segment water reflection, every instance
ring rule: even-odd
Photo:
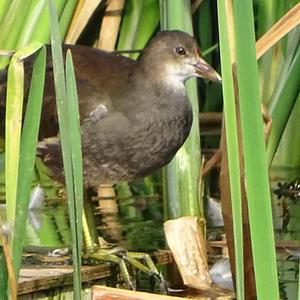
[[[96,216],[98,233],[104,236],[109,242],[114,243],[120,242],[127,249],[133,251],[149,251],[164,248],[163,224],[162,206],[157,197],[148,197],[145,201],[140,197],[123,200],[118,200],[119,204],[119,209],[114,217],[121,224],[122,240],[120,241],[113,240],[106,232],[109,225],[102,222],[103,216],[101,213]],[[46,200],[43,206],[36,216],[39,218],[41,223],[39,228],[35,229],[31,222],[28,222],[27,226],[25,242],[25,246],[65,247],[71,245],[71,234],[69,220],[67,202],[63,199],[51,199],[51,201]],[[143,201],[143,207],[135,204]]]

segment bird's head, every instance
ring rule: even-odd
[[[192,76],[197,77],[205,78],[215,82],[221,82],[221,77],[200,55],[199,47],[195,39],[187,33],[181,31],[177,31],[162,31],[154,37],[145,49],[141,57],[141,60],[146,62],[147,68],[149,72],[158,72],[157,76],[159,77],[163,76],[165,79],[170,80],[175,84],[178,82],[183,82]]]

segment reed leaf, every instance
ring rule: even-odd
[[[17,191],[17,205],[18,209],[15,212],[15,223],[13,245],[14,266],[17,277],[19,272],[25,234],[26,225],[28,214],[28,208],[33,176],[36,151],[36,147],[38,136],[43,95],[45,73],[46,67],[46,48],[39,43],[34,43],[32,51],[36,52],[42,47],[38,54],[34,64],[30,89],[26,109],[22,133],[20,152],[22,154],[20,157],[18,172]]]
[[[4,0],[0,1],[0,25],[7,12],[11,3],[11,0]]]
[[[5,138],[5,178],[6,192],[7,222],[12,226],[15,220],[16,203],[18,170],[20,154],[20,148],[21,128],[23,104],[23,92],[24,72],[22,63],[18,60],[15,54],[8,69],[8,78],[7,89],[6,108],[5,131],[6,140]]]
[[[143,1],[135,0],[129,0],[125,2],[124,15],[122,20],[117,49],[118,50],[132,49],[135,37],[141,14],[143,7]]]
[[[142,1],[134,0],[130,0],[125,3],[124,13],[125,13],[122,21],[121,26],[119,38],[117,46],[117,50],[140,49],[144,48],[149,39],[153,34],[157,27],[159,23],[159,4],[158,0],[148,0]],[[128,54],[128,56],[134,59],[138,57],[139,54],[135,53]]]
[[[31,34],[31,39],[33,40],[37,40],[43,43],[49,43],[50,39],[50,18],[49,11],[47,6],[44,6],[44,8],[41,12],[38,21]],[[55,6],[57,11],[57,15],[59,18],[63,11],[67,1],[65,0],[54,0],[55,2]]]
[[[0,39],[0,46],[2,49],[13,50],[15,49],[15,47],[23,28],[23,24],[25,21],[29,8],[29,6],[27,2],[20,0],[13,0],[6,14],[4,17],[0,27],[1,34]],[[1,69],[7,66],[9,62],[9,57],[1,57],[0,62],[0,69]]]
[[[233,59],[230,52],[230,44],[234,44],[234,36],[229,34],[231,32],[228,28],[232,25],[226,20],[230,20],[230,17],[226,13],[225,1],[218,1],[219,34],[222,75],[222,81],[224,108],[224,115],[228,163],[232,209],[235,258],[236,290],[237,299],[244,299],[245,295],[244,286],[244,280],[243,231],[242,209],[241,198],[240,170],[238,137],[238,133],[236,113],[237,109],[235,103],[234,86],[232,69]]]
[[[33,32],[34,32],[41,15],[42,12],[45,8],[46,3],[47,5],[47,0],[32,0],[29,6],[29,8],[28,13],[24,22],[22,25],[22,31],[17,41],[16,42],[16,48],[19,48],[27,44],[30,40]],[[47,28],[43,28],[42,30],[46,31]]]
[[[262,58],[259,63],[260,78],[261,86],[261,91],[262,99],[264,99],[264,103],[268,103],[272,89],[273,89],[276,81],[276,77],[278,74],[278,69],[280,68],[280,64],[278,60],[280,60],[279,49],[271,48]],[[257,34],[259,37],[271,27],[275,23],[277,16],[277,7],[272,0],[262,0],[258,2],[257,30]],[[274,55],[274,51],[276,51],[276,55]]]
[[[143,1],[143,5],[140,16],[138,25],[136,29],[135,36],[133,43],[131,47],[133,49],[140,49],[144,48],[149,39],[153,34],[157,27],[159,23],[159,4],[158,0],[145,0],[147,1]],[[138,57],[138,53],[134,53],[129,56],[134,59]]]
[[[53,0],[49,0],[49,4],[51,20],[51,44],[55,86],[56,96],[56,102],[59,125],[60,139],[62,151],[64,170],[67,192],[70,219],[72,235],[72,250],[74,277],[73,276],[74,288],[74,299],[81,299],[81,238],[82,230],[81,226],[82,210],[82,177],[80,132],[78,110],[76,107],[76,86],[74,77],[72,64],[69,55],[68,62],[68,75],[70,78],[66,81],[60,37],[59,32],[59,25]],[[76,204],[76,200],[80,201]]]
[[[252,1],[248,0],[242,1],[234,0],[234,21],[236,37],[237,71],[237,77],[239,94],[242,136],[244,161],[245,185],[248,203],[252,249],[253,253],[255,277],[258,299],[279,299],[277,275],[276,259],[271,207],[270,191],[268,177],[263,131],[263,127],[261,115],[258,78],[258,69],[256,60],[255,43],[254,23]]]
[[[199,37],[201,49],[207,49],[212,46],[213,40],[213,31],[214,27],[212,25],[211,6],[211,2],[212,1],[208,0],[202,2],[198,14],[200,15],[197,19],[198,23]],[[205,58],[206,61],[210,64],[211,64],[211,60],[212,58],[210,54],[208,54]]]
[[[297,299],[300,300],[300,276],[298,276],[298,288]],[[300,264],[300,262],[298,263]],[[300,267],[300,265],[298,266]]]
[[[0,283],[1,281],[0,288],[0,299],[6,300],[8,299],[7,290],[8,284],[8,280],[7,282],[8,277],[6,263],[5,255],[2,247],[1,246],[0,257],[0,271],[1,269],[0,276]]]
[[[23,25],[27,17],[28,12],[30,7],[26,1],[18,0],[13,0],[1,24],[0,28],[1,32],[0,41],[1,48],[8,49],[14,49],[15,46],[23,29]]]
[[[268,143],[267,152],[267,162],[270,167],[281,138],[286,125],[294,106],[299,93],[300,79],[300,70],[299,66],[300,62],[300,44],[293,60],[286,74],[282,71],[282,75],[285,78],[279,78],[281,84],[279,89],[274,92],[275,94],[273,98],[270,106],[269,111],[273,119],[272,126],[272,130],[270,134]]]
[[[5,144],[5,172],[6,192],[7,214],[7,220],[10,225],[14,224],[16,210],[17,188],[19,168],[22,120],[23,103],[24,91],[23,93],[24,80],[24,76],[23,59],[31,55],[41,47],[41,43],[32,43],[16,52],[13,56],[10,64],[8,70],[7,96],[6,101],[5,137],[6,135]]]
[[[292,8],[277,22],[272,26],[256,44],[256,55],[258,59],[269,49],[288,33],[300,24],[300,2]]]
[[[67,111],[69,118],[69,129],[71,146],[71,154],[73,178],[74,197],[68,202],[70,207],[70,213],[72,210],[71,220],[73,226],[71,226],[74,243],[73,248],[73,258],[74,270],[77,269],[75,274],[78,278],[73,281],[81,282],[81,260],[82,238],[82,224],[83,202],[83,167],[82,162],[81,139],[81,135],[79,115],[78,100],[77,91],[74,68],[71,53],[68,49],[66,60],[66,79],[67,97]]]
[[[66,35],[68,30],[78,2],[78,0],[68,0],[66,3],[59,19],[59,24],[61,37],[64,38]]]

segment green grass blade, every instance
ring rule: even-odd
[[[7,288],[8,286],[8,274],[7,270],[5,257],[4,252],[2,247],[1,246],[0,255],[0,280],[1,284],[0,285],[0,299],[7,300],[8,298]]]
[[[273,47],[260,59],[259,64],[260,79],[261,89],[261,93],[264,104],[269,103],[271,90],[273,90],[276,83],[277,78],[281,63],[281,59],[282,51],[278,48]],[[275,4],[273,0],[260,0],[257,4],[258,8],[257,21],[257,38],[259,38],[277,21],[277,17],[278,7],[277,3]]]
[[[46,9],[47,0],[31,0],[30,6],[29,9],[27,16],[22,25],[22,31],[18,39],[16,45],[16,49],[25,45],[30,41],[32,34],[37,26],[42,11]],[[45,28],[42,30],[47,31],[48,28]]]
[[[11,3],[11,0],[1,0],[0,3],[0,25],[1,27],[1,23],[7,12]]]
[[[159,9],[158,0],[147,0],[143,1],[135,0],[126,1],[125,8],[125,14],[122,21],[119,38],[117,46],[117,50],[140,49],[144,48],[149,39],[153,34],[159,23]],[[135,59],[140,54],[134,53],[127,56]]]
[[[168,24],[167,21],[168,20],[167,15],[167,1],[163,0],[159,0],[160,10],[160,26],[161,30],[163,30],[167,29]]]
[[[32,33],[31,39],[33,40],[37,40],[44,43],[49,43],[50,39],[50,22],[49,11],[45,5],[45,9],[43,9],[41,13],[37,23]],[[56,9],[57,11],[57,15],[60,16],[66,4],[66,0],[54,0]]]
[[[5,132],[5,177],[6,189],[7,221],[12,227],[14,224],[16,207],[17,185],[18,172],[20,153],[21,126],[23,105],[23,92],[24,72],[22,62],[21,64],[14,55],[8,69],[8,79],[7,88],[6,109]]]
[[[177,153],[175,157],[164,171],[164,179],[168,197],[168,203],[164,206],[168,208],[168,218],[174,218],[186,215],[203,215],[199,206],[198,195],[198,184],[200,164],[200,145],[198,115],[199,115],[196,79],[190,79],[186,84],[188,97],[192,104],[193,108],[193,116],[194,120],[190,134],[187,140],[181,149]],[[160,0],[161,15],[162,19],[160,23],[166,26],[161,29],[178,29],[193,34],[190,1],[179,0],[174,2],[170,0]]]
[[[297,299],[300,300],[300,276],[298,276],[298,294]],[[300,266],[300,261],[299,263],[299,268]]]
[[[59,20],[60,32],[62,38],[64,38],[65,37],[69,27],[71,21],[75,10],[78,2],[77,0],[68,0],[62,12],[61,16]]]
[[[73,259],[74,269],[78,270],[73,274],[78,278],[74,280],[81,283],[81,260],[82,238],[82,223],[83,201],[83,171],[82,162],[81,139],[81,135],[79,115],[78,100],[75,76],[71,53],[72,52],[68,51],[66,61],[66,71],[67,101],[68,99],[67,105],[69,120],[69,126],[72,126],[72,130],[70,130],[70,139],[72,147],[71,152],[72,163],[74,184],[74,197],[73,202],[70,201],[71,210],[76,213],[70,219],[73,224],[72,229],[74,238],[76,236],[76,243],[73,247]]]
[[[137,26],[135,34],[135,38],[132,45],[132,49],[140,49],[144,48],[146,44],[149,39],[153,34],[159,23],[159,5],[158,0],[145,0],[147,1],[143,1],[143,4],[142,9],[140,15],[138,26]],[[135,53],[130,55],[131,58],[137,58],[138,54]]]
[[[51,20],[51,44],[53,64],[57,111],[59,124],[60,140],[62,149],[64,169],[70,217],[70,221],[72,229],[72,254],[75,264],[73,265],[74,275],[73,279],[74,285],[74,299],[81,299],[81,279],[80,259],[81,252],[77,247],[81,240],[76,234],[77,231],[76,226],[76,212],[74,206],[76,190],[73,171],[72,152],[71,135],[70,131],[79,129],[70,123],[70,119],[73,120],[79,116],[73,116],[73,118],[68,113],[67,93],[66,84],[66,80],[63,59],[59,30],[59,26],[56,12],[53,0],[49,0],[49,5]],[[79,168],[76,164],[75,169]],[[70,89],[68,93],[72,93]],[[80,186],[78,190],[80,192]]]
[[[133,45],[139,21],[143,6],[143,1],[137,0],[128,0],[125,4],[124,15],[121,26],[118,43],[117,48],[118,50],[131,49]]]
[[[226,11],[225,5],[225,1],[218,1],[218,8],[219,29],[222,76],[222,81],[224,108],[224,115],[227,149],[230,186],[232,207],[233,225],[235,258],[236,288],[236,295],[237,299],[244,299],[245,293],[244,288],[243,237],[243,226],[242,213],[241,196],[240,173],[239,151],[238,142],[238,134],[235,99],[234,92],[234,86],[232,72],[232,63],[230,55],[230,41]]]
[[[300,162],[300,158],[298,149],[300,149],[300,139],[295,138],[295,132],[299,132],[300,130],[299,116],[300,112],[300,91],[299,93],[292,111],[288,120],[281,138],[273,160],[270,169],[270,177],[275,179],[277,181],[281,181],[290,180],[299,176]],[[292,218],[289,223],[289,230],[293,231],[298,229],[298,225],[297,218],[294,219]],[[298,238],[291,234],[290,239],[296,239]],[[291,207],[290,210],[293,211],[295,207]]]
[[[254,25],[252,1],[248,0],[243,1],[235,0],[234,7],[236,43],[238,86],[239,92],[243,148],[245,177],[245,186],[247,195],[252,246],[257,294],[258,299],[279,299],[277,273],[275,247],[271,206],[270,191],[268,177],[262,119],[261,114],[261,106],[259,94],[258,73],[258,69],[256,60],[255,41]]]
[[[212,0],[202,1],[198,14],[200,16],[197,18],[198,24],[198,29],[199,31],[198,35],[199,37],[201,50],[206,49],[208,49],[213,43],[213,32],[214,26],[212,26],[213,22],[211,14],[211,10]],[[208,55],[204,58],[210,65],[212,62],[212,55]],[[203,51],[202,54],[203,56]]]
[[[288,120],[291,113],[295,104],[299,92],[300,80],[300,46],[299,44],[297,51],[288,71],[287,75],[281,81],[281,88],[278,92],[277,90],[276,93],[269,108],[269,112],[271,115],[273,120],[272,125],[272,129],[269,137],[267,149],[267,160],[268,166],[270,166],[274,157],[276,151]]]
[[[16,52],[12,58],[8,71],[7,99],[6,100],[6,124],[5,137],[6,135],[5,144],[5,162],[6,160],[5,169],[6,194],[7,208],[7,219],[10,224],[14,224],[16,207],[18,174],[20,151],[21,125],[22,125],[23,95],[24,76],[23,59],[31,55],[41,47],[41,43],[32,43]]]
[[[17,49],[27,44],[31,41],[39,41],[43,43],[49,43],[50,38],[49,29],[49,12],[47,8],[47,0],[35,0],[29,1],[17,0],[13,0],[7,8],[3,2],[3,10],[7,9],[6,13],[3,17],[3,20],[0,25],[1,36],[0,37],[0,48],[5,49]],[[63,30],[65,33],[67,24],[69,24],[71,16],[74,10],[74,0],[70,1],[62,0],[55,0],[56,6],[59,12],[59,15],[62,15],[61,21]],[[9,62],[9,58],[3,56],[0,60],[0,68],[4,68]],[[67,8],[64,15],[63,12],[66,5]]]
[[[16,44],[17,39],[18,40],[19,36],[22,31],[25,20],[30,7],[26,1],[18,0],[13,0],[1,24],[0,28],[1,32],[0,41],[1,48],[8,49],[13,49]]]
[[[20,267],[26,226],[23,225],[26,224],[28,215],[28,207],[32,182],[36,152],[36,147],[38,136],[44,87],[46,64],[46,50],[44,45],[38,54],[34,64],[31,83],[22,132],[20,153],[22,154],[20,158],[18,178],[17,194],[18,208],[15,214],[15,229],[13,245],[13,252],[15,272],[18,275]]]

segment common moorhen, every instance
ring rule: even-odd
[[[153,38],[143,52],[137,61],[114,54],[91,48],[80,46],[64,46],[64,50],[71,48],[74,62],[78,91],[80,111],[85,186],[97,186],[101,183],[111,183],[145,176],[168,163],[187,138],[192,124],[192,109],[186,93],[184,82],[192,76],[206,78],[219,83],[221,79],[217,72],[200,57],[199,48],[195,39],[188,34],[180,31],[162,31]],[[59,138],[57,134],[53,80],[52,63],[49,55],[47,63],[46,83],[40,136],[44,139],[39,143],[38,150],[45,163],[51,169],[53,178],[59,181],[63,182],[62,162]]]

